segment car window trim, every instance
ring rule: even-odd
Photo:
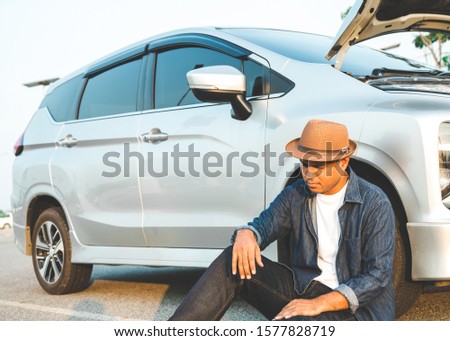
[[[79,122],[83,122],[108,119],[113,119],[123,117],[136,115],[140,115],[142,112],[142,110],[136,110],[138,111],[133,111],[108,115],[93,117],[78,119],[62,122],[59,123],[64,124],[71,124]]]
[[[197,108],[211,106],[225,105],[229,105],[230,103],[225,102],[221,103],[209,102],[199,102],[201,103],[189,104],[180,106],[176,106],[160,108],[146,109],[142,110],[141,114],[156,114],[161,112],[172,111],[184,110]],[[253,96],[246,98],[246,99],[251,102],[265,100],[269,99],[268,95],[259,95],[257,96]]]
[[[252,52],[244,48],[229,41],[210,35],[197,33],[185,33],[162,38],[151,42],[148,46],[148,52],[159,52],[186,47],[203,47],[218,51],[229,55],[232,57],[240,59],[246,58],[252,54]]]
[[[140,59],[146,54],[148,53],[148,43],[127,51],[125,52],[107,59],[93,66],[86,70],[83,76],[85,78],[91,78],[108,70],[126,63],[131,62],[135,60]]]

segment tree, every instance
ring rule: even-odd
[[[421,49],[425,47],[429,50],[435,62],[435,65],[440,68],[447,67],[450,71],[450,63],[449,56],[443,54],[442,47],[444,43],[450,41],[450,35],[442,33],[430,33],[426,35],[420,34],[414,38],[413,42],[415,47]]]

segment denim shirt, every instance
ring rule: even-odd
[[[347,168],[349,179],[344,201],[338,212],[341,229],[341,233],[336,260],[336,269],[339,285],[335,290],[344,295],[348,302],[351,311],[358,320],[394,320],[393,266],[395,238],[394,214],[389,200],[379,188],[357,176],[351,169]],[[284,189],[261,215],[242,228],[248,228],[255,231],[261,250],[283,235],[290,234],[291,268],[296,279],[295,288],[300,295],[315,277],[319,276],[321,272],[317,264],[318,252],[318,239],[310,208],[316,197],[301,179]]]

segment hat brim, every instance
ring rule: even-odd
[[[335,161],[351,156],[356,151],[357,147],[357,143],[353,140],[349,139],[349,150],[347,153],[343,154],[339,152],[327,151],[319,151],[315,150],[303,151],[298,149],[300,138],[298,138],[291,141],[286,145],[285,150],[292,156],[302,160],[307,160],[319,162]]]

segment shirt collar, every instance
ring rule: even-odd
[[[363,203],[362,198],[360,192],[358,181],[358,177],[357,176],[352,169],[351,169],[349,165],[347,168],[347,172],[349,176],[347,190],[346,192],[344,201],[346,202],[359,203]]]

